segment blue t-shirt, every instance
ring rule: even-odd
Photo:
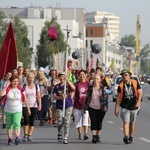
[[[64,92],[64,84],[62,87],[60,84],[56,84],[58,85],[55,85],[53,91],[53,95],[54,93],[58,96],[61,96]],[[67,87],[66,92],[66,93],[68,96],[65,100],[65,108],[67,108],[73,106],[72,99],[69,91]],[[63,99],[59,100],[56,100],[56,109],[63,109]]]

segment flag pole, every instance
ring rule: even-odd
[[[71,30],[69,29],[68,28],[68,24],[66,29],[63,30],[66,30],[67,34],[67,43],[66,56],[65,70],[65,74],[67,75],[68,71],[67,65],[68,59],[68,42],[69,34]],[[65,113],[65,104],[66,106],[65,101],[65,97],[63,100],[63,113],[62,117],[63,115],[63,119],[64,121]],[[66,94],[66,85],[67,83],[65,79],[64,90],[64,94]]]

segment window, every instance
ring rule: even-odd
[[[93,44],[93,40],[90,40],[90,46],[91,48]]]
[[[88,46],[88,40],[86,40],[86,49]]]
[[[86,37],[88,37],[88,30],[86,30]]]
[[[93,36],[93,29],[91,29],[90,32],[90,36]]]

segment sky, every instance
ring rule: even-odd
[[[119,16],[120,20],[120,38],[124,36],[124,35],[128,35],[132,34],[136,35],[136,25],[137,15],[140,15],[141,31],[140,40],[141,38],[141,46],[143,46],[148,43],[150,44],[150,15],[150,0],[0,0],[0,7],[10,7],[12,6],[21,8],[24,7],[32,6],[51,7],[49,6],[55,7],[59,7],[66,8],[64,7],[79,8],[83,8],[87,11],[85,12],[96,11],[105,11],[113,13],[115,13],[115,15]]]

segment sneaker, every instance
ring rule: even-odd
[[[129,144],[130,143],[129,140],[128,136],[126,136],[123,138],[123,142],[126,144]]]
[[[31,136],[28,136],[27,139],[28,141],[32,141],[33,140]]]
[[[56,124],[54,124],[54,127],[58,127],[58,125]]]
[[[133,137],[130,136],[129,138],[129,142],[132,143],[133,143]]]
[[[8,139],[8,145],[12,145],[12,139]]]
[[[58,133],[58,141],[61,142],[62,142],[62,134],[60,133]]]
[[[68,144],[68,140],[66,139],[64,139],[63,142],[63,144]]]
[[[96,135],[93,135],[92,143],[97,143],[97,139]]]
[[[3,124],[2,127],[4,130],[6,128],[6,124]]]
[[[45,120],[41,120],[39,124],[39,126],[43,126],[45,124]]]
[[[84,140],[87,140],[89,138],[86,132],[84,135]]]
[[[98,135],[96,135],[96,141],[98,142],[102,142],[100,140],[100,136]]]
[[[56,122],[53,118],[52,123],[52,124],[56,124]]]
[[[15,145],[18,145],[21,141],[20,137],[17,137],[15,140]]]
[[[82,139],[82,134],[79,134],[78,139],[82,140],[83,138]]]
[[[49,124],[53,124],[53,119],[51,117],[49,120]]]
[[[27,135],[24,135],[23,139],[21,139],[25,142],[27,142]]]

